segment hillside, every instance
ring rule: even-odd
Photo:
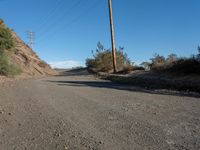
[[[23,73],[23,74],[30,75],[51,75],[55,74],[55,71],[50,68],[50,66],[40,59],[33,50],[26,45],[12,30],[12,35],[14,38],[16,42],[16,48],[15,52],[11,55],[12,59],[12,61],[20,66],[21,69],[22,67]]]
[[[0,21],[0,26],[3,30],[5,27],[7,31],[11,33],[8,33],[11,35],[13,42],[14,40],[14,45],[12,49],[13,50],[8,50],[8,48],[4,48],[4,47],[0,50],[4,52],[2,53],[6,53],[7,57],[8,57],[9,63],[13,64],[18,67],[19,67],[21,71],[20,75],[31,76],[50,75],[55,75],[56,73],[50,66],[40,59],[32,49],[28,46],[17,36],[15,32],[6,27],[6,26],[3,21]],[[3,45],[4,43],[5,39],[3,39],[4,34],[2,34],[0,35],[1,39],[1,43],[0,44]],[[6,46],[6,43],[5,44]]]

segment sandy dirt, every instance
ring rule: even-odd
[[[12,86],[1,86],[0,93],[0,150],[200,150],[200,98],[185,96],[176,96],[164,94],[153,94],[147,91],[131,90],[124,85],[116,84],[98,79],[84,72],[80,72],[68,71],[62,76],[43,78],[38,79],[16,80]]]

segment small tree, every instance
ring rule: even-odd
[[[92,51],[93,57],[94,58],[90,58],[86,59],[86,66],[89,68],[95,69],[96,71],[100,71],[107,72],[112,71],[113,68],[112,53],[110,49],[105,49],[103,45],[99,42],[97,44],[96,52]],[[126,68],[131,66],[131,62],[126,53],[123,52],[125,48],[121,47],[117,50],[116,49],[117,66],[118,70],[122,70],[125,66]]]
[[[100,41],[99,43],[98,41],[97,46],[96,52],[98,53],[99,52],[103,52],[105,50],[103,45],[102,45]]]
[[[160,56],[159,54],[155,54],[154,56],[155,57],[151,59],[152,63],[153,66],[160,65],[164,64],[166,61],[164,56]]]
[[[168,58],[166,60],[168,63],[172,63],[178,60],[178,59],[177,55],[172,53],[173,54],[168,55]]]

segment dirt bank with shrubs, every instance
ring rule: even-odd
[[[108,80],[119,83],[131,85],[147,89],[160,90],[171,90],[184,92],[191,93],[192,95],[193,92],[198,93],[200,94],[200,77],[196,75],[191,76],[177,76],[170,74],[165,74],[153,72],[137,71],[131,73],[126,75],[114,74],[98,73],[99,77],[103,79]]]

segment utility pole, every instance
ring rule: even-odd
[[[112,0],[108,0],[109,9],[110,21],[111,36],[112,50],[113,64],[114,73],[118,72],[117,71],[117,68],[116,55],[115,43],[114,36],[114,25],[113,20],[112,5]]]
[[[34,32],[30,31],[28,31],[28,41],[29,39],[28,44],[31,49],[33,49],[34,42],[35,34]]]

